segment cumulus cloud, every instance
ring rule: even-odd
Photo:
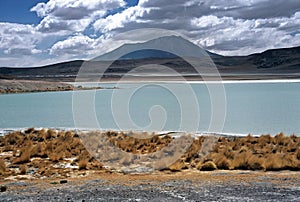
[[[246,55],[250,53],[263,51],[267,49],[287,47],[288,46],[298,46],[300,39],[295,35],[299,33],[298,28],[300,23],[300,19],[297,12],[295,15],[290,18],[279,18],[250,20],[236,19],[232,17],[225,17],[219,18],[215,16],[205,16],[191,20],[195,32],[197,33],[194,38],[196,43],[203,46],[212,51],[225,55]],[[205,23],[207,19],[210,19],[211,25]],[[201,36],[202,37],[197,39],[197,36]]]
[[[49,32],[68,31],[81,32],[85,30],[92,21],[96,18],[102,17],[110,10],[118,8],[125,6],[125,2],[122,0],[50,0],[46,3],[39,3],[30,10],[36,12],[38,16],[43,18],[41,22],[37,27],[38,30],[45,32]]]
[[[112,32],[119,33],[138,28],[147,28],[151,27],[168,29],[180,32],[188,36],[196,43],[206,48],[211,51],[226,55],[244,55],[265,50],[271,48],[276,48],[299,45],[299,39],[297,39],[299,26],[299,21],[300,1],[268,0],[230,0],[226,1],[212,0],[203,1],[201,0],[191,0],[187,1],[175,0],[154,1],[150,0],[141,0],[137,6],[125,10],[121,12],[96,21],[94,24],[94,29],[104,33]]]
[[[41,32],[45,32],[52,33],[59,32],[67,34],[69,34],[73,32],[81,32],[85,30],[87,26],[91,23],[91,19],[87,18],[86,19],[74,20],[61,20],[58,18],[50,16],[48,16],[44,18],[37,27],[37,30]]]
[[[102,37],[101,37],[97,39],[93,39],[87,36],[80,34],[79,35],[73,36],[70,37],[65,40],[60,41],[56,43],[51,47],[50,52],[51,55],[67,55],[76,56],[80,55],[84,57],[90,55],[92,51],[94,51],[99,45],[100,42],[101,44]]]
[[[5,54],[16,55],[28,55],[40,53],[42,52],[42,50],[38,50],[36,47],[39,42],[40,42],[42,38],[42,34],[38,33],[32,25],[25,25],[14,23],[0,23],[0,49],[2,49]]]
[[[108,39],[126,31],[144,28],[161,28],[176,31],[189,37],[194,43],[198,44],[211,51],[225,55],[245,55],[266,50],[266,49],[299,46],[300,42],[300,1],[296,0],[228,0],[224,1],[216,0],[140,0],[136,6],[128,7],[124,0],[50,0],[45,3],[39,3],[30,10],[37,13],[41,20],[38,25],[27,25],[12,23],[0,23],[0,54],[5,55],[6,60],[0,59],[0,63],[11,61],[17,61],[21,58],[28,58],[35,64],[54,62],[73,59],[82,59],[107,49],[101,46],[103,39]],[[133,33],[128,42],[136,40]],[[38,55],[43,55],[43,60],[38,60]]]
[[[145,14],[149,12],[151,10],[148,8],[144,8],[139,6],[135,6],[127,9],[120,13],[119,13],[112,15],[107,16],[109,17],[98,19],[94,24],[94,28],[96,31],[107,32],[108,32],[117,28],[123,28],[125,24],[129,22],[142,23],[147,23],[151,21],[147,20],[143,20],[142,18]]]

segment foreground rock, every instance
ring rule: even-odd
[[[256,172],[220,171],[216,172],[201,173],[189,171],[190,172],[170,173],[156,173],[145,175],[100,174],[95,174],[82,178],[73,179],[69,180],[67,184],[59,184],[58,181],[51,181],[47,180],[41,181],[6,182],[5,184],[8,188],[7,192],[0,193],[0,201],[173,201],[272,201],[298,201],[300,194],[300,181],[298,173],[294,172]]]

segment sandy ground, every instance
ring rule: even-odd
[[[196,170],[192,171],[188,171],[173,173],[170,172],[133,175],[102,172],[101,173],[85,172],[84,177],[74,178],[70,178],[64,183],[61,179],[57,179],[6,181],[2,181],[0,184],[7,187],[7,191],[0,193],[0,201],[300,201],[300,176],[298,172],[285,171],[277,172],[232,171],[225,171],[201,172]]]

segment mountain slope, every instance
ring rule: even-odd
[[[83,63],[87,64],[91,67],[87,73],[90,75],[96,75],[109,65],[104,74],[105,78],[119,78],[126,73],[133,70],[137,67],[154,64],[167,66],[185,76],[190,76],[197,75],[195,69],[186,61],[182,57],[187,57],[203,59],[209,55],[217,67],[222,76],[229,76],[233,78],[249,77],[246,75],[252,75],[252,78],[264,78],[265,75],[275,75],[279,78],[300,78],[300,47],[277,49],[269,50],[247,56],[222,56],[205,51],[187,40],[177,36],[170,36],[151,40],[143,43],[129,44],[125,44],[114,50],[98,57],[91,61],[84,61],[80,60],[54,64],[41,67],[25,68],[0,68],[0,78],[11,79],[27,79],[71,81],[75,79],[77,74]],[[158,75],[164,72],[159,72],[155,68],[145,72],[151,75]],[[112,62],[110,60],[118,58]]]
[[[129,44],[125,44],[108,53],[102,55],[96,58],[95,57],[95,61],[103,61],[121,59],[136,59],[157,58],[164,58],[187,57],[203,57],[208,55],[211,56],[218,56],[217,54],[211,53],[190,42],[190,41],[179,36],[175,36],[166,36],[147,41],[148,42]]]

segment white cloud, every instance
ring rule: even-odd
[[[48,16],[44,18],[37,27],[36,27],[38,31],[43,32],[55,33],[59,32],[63,34],[70,34],[74,32],[83,32],[90,23],[91,23],[91,19],[87,18],[86,19],[74,20],[61,20],[55,17],[52,17]]]
[[[265,50],[271,48],[279,48],[289,46],[297,46],[297,36],[300,24],[299,15],[296,11],[300,9],[300,4],[295,1],[288,3],[282,0],[275,1],[265,0],[231,0],[225,1],[209,0],[205,1],[195,0],[186,1],[176,0],[167,0],[161,1],[141,0],[137,6],[127,9],[120,13],[98,20],[94,24],[94,29],[102,33],[121,33],[130,30],[140,28],[163,28],[177,31],[190,37],[194,42],[220,54],[231,55],[246,55],[251,53]],[[274,4],[277,6],[275,9]]]
[[[139,17],[143,17],[144,15],[150,11],[150,9],[148,8],[143,8],[139,6],[133,6],[135,7],[131,7],[119,13],[117,13],[113,15],[109,15],[108,17],[97,20],[94,24],[94,29],[98,31],[100,30],[102,32],[108,32],[117,28],[122,28],[127,22],[131,22],[136,21],[134,22],[140,23],[137,21]]]
[[[101,43],[102,37],[95,39],[90,38],[90,37],[80,34],[78,35],[69,37],[68,39],[61,41],[58,42],[53,45],[50,50],[50,54],[53,55],[62,55],[79,56],[77,55],[86,56],[91,55],[94,50],[99,46],[99,43]]]
[[[212,51],[225,55],[246,55],[250,53],[259,52],[263,51],[267,49],[280,48],[290,46],[298,46],[300,39],[293,33],[297,32],[300,22],[298,14],[296,14],[290,18],[255,19],[249,20],[239,19],[235,19],[232,17],[226,17],[218,18],[210,16],[203,16],[203,17],[191,20],[191,24],[193,25],[195,33],[195,42],[207,48]],[[212,18],[212,28],[205,24],[206,20]],[[200,29],[204,27],[206,29]]]
[[[176,31],[186,35],[194,42],[216,53],[227,55],[244,55],[272,48],[299,46],[300,42],[300,1],[294,0],[289,1],[283,0],[228,0],[224,1],[214,0],[165,0],[161,1],[147,0],[140,0],[137,6],[127,7],[125,0],[50,0],[45,3],[39,3],[30,10],[37,13],[41,20],[37,26],[12,23],[0,23],[0,64],[21,64],[20,59],[25,60],[23,65],[36,64],[44,64],[66,60],[87,58],[95,53],[100,53],[109,48],[100,46],[104,39],[109,39],[120,33],[131,30],[143,28],[161,28]],[[133,33],[129,41],[133,41],[137,38]],[[116,13],[116,9],[121,11]],[[112,39],[112,44],[116,43]],[[42,55],[42,59],[38,58]]]
[[[0,49],[2,49],[5,54],[18,55],[28,55],[40,53],[43,51],[37,49],[36,47],[38,43],[42,40],[42,34],[37,32],[36,32],[35,28],[31,25],[25,25],[13,23],[0,23]]]
[[[34,49],[28,48],[9,48],[5,50],[4,51],[5,54],[16,55],[29,55],[38,54],[43,52],[44,51],[40,50],[33,48]]]
[[[125,6],[125,2],[122,0],[50,0],[46,3],[40,3],[35,6],[30,10],[36,12],[38,16],[43,18],[41,22],[37,27],[39,31],[46,32],[51,32],[66,31],[81,32],[85,30],[89,25],[92,22],[97,18],[103,17],[107,12],[107,11]]]

